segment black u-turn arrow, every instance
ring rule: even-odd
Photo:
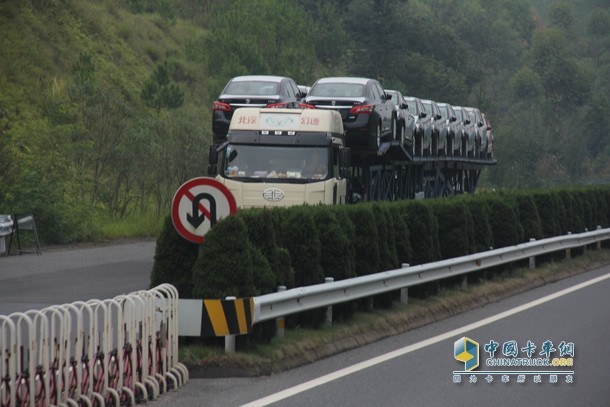
[[[199,208],[200,202],[205,199],[209,201],[210,205],[209,214],[210,223],[210,227],[214,226],[217,220],[216,215],[216,202],[214,198],[211,194],[203,192],[199,194],[194,197],[192,204],[192,215],[187,213],[187,221],[195,228],[199,227],[205,220],[206,216],[205,211],[200,213]]]

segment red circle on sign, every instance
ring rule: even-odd
[[[234,215],[237,211],[237,206],[233,194],[225,185],[213,178],[205,177],[199,177],[190,180],[181,185],[176,192],[173,199],[171,216],[173,224],[178,233],[185,239],[194,243],[200,244],[204,242],[204,236],[210,227],[204,228],[198,232],[199,225],[207,221],[211,221],[207,209],[196,197],[201,195],[218,197],[219,202],[215,202],[222,210],[219,217],[216,217],[216,220],[228,215]],[[189,218],[199,218],[199,222],[191,225]],[[190,202],[192,208],[187,208]],[[198,215],[201,209],[202,214]],[[204,216],[207,218],[202,221]]]

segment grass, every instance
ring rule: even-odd
[[[164,219],[159,217],[153,212],[140,215],[135,215],[126,219],[106,218],[99,223],[99,228],[95,233],[95,240],[111,240],[142,237],[157,237],[161,232]]]
[[[225,354],[223,349],[198,345],[186,345],[180,347],[180,360],[189,366],[193,377],[237,376],[241,375],[254,376],[275,373],[308,363],[393,335],[408,331],[528,290],[610,263],[610,250],[590,250],[583,255],[572,259],[543,264],[534,270],[523,268],[514,269],[509,272],[471,284],[465,290],[458,286],[441,288],[436,295],[421,299],[409,298],[408,304],[395,303],[391,309],[356,313],[352,320],[335,324],[318,330],[306,329],[286,330],[284,338],[274,338],[269,344],[257,344],[246,350],[239,350],[233,354]]]

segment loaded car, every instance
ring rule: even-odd
[[[429,117],[431,117],[433,130],[432,133],[432,144],[429,150],[429,155],[434,156],[445,155],[446,151],[447,127],[446,129],[445,121],[436,102],[431,100],[424,100],[421,101]]]
[[[395,106],[388,95],[377,80],[366,78],[344,77],[328,77],[319,79],[312,86],[305,100],[307,107],[322,109],[332,109],[338,111],[341,115],[346,135],[346,145],[354,151],[365,152],[377,152],[383,140],[389,141],[395,139],[397,130]]]
[[[404,98],[401,92],[396,90],[386,90],[386,93],[390,95],[391,99],[395,106],[397,123],[397,132],[396,136],[397,140],[400,140],[401,145],[408,149],[412,148],[413,140],[413,131],[411,126],[411,131],[408,131],[407,126],[409,120],[413,121],[413,117],[410,115],[407,103]]]
[[[479,109],[471,107],[464,108],[472,115],[475,129],[477,133],[477,138],[478,142],[475,156],[478,158],[486,158],[488,146],[487,129],[486,123]]]
[[[431,118],[427,113],[420,99],[416,97],[407,96],[403,97],[407,105],[413,121],[407,123],[407,132],[412,131],[414,135],[413,152],[412,151],[413,156],[422,156],[425,150],[430,148],[431,144],[433,128]],[[413,130],[408,130],[412,127],[413,125]]]
[[[305,93],[301,90],[293,79],[287,77],[259,75],[233,77],[227,84],[213,106],[213,114],[212,125],[214,145],[225,140],[231,119],[235,110],[241,107],[294,108],[301,108],[301,100],[305,97]]]
[[[477,135],[472,118],[469,112],[460,106],[454,106],[454,110],[461,128],[462,137],[461,144],[462,144],[461,151],[463,157],[475,157],[475,150],[477,143]]]
[[[482,113],[482,116],[486,124],[486,131],[488,143],[487,154],[486,158],[493,159],[493,146],[494,138],[492,128],[489,121],[484,113]]]
[[[446,151],[448,156],[453,156],[460,155],[461,143],[461,129],[457,120],[457,116],[451,104],[445,103],[437,103],[438,106],[445,121],[447,136],[447,147]]]

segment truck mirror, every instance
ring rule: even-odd
[[[208,176],[215,176],[217,173],[218,156],[218,152],[216,148],[216,145],[211,145],[209,149],[208,171]]]

